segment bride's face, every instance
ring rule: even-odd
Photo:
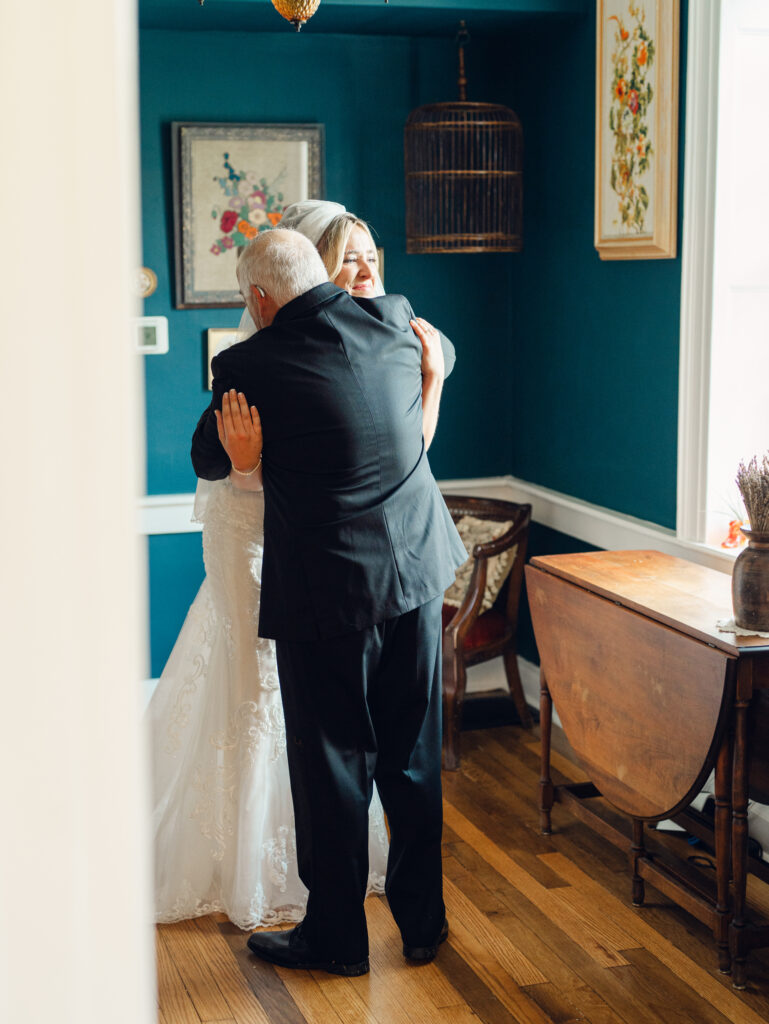
[[[343,288],[355,297],[374,297],[376,285],[377,253],[370,237],[363,228],[355,225],[350,234],[345,251],[342,267],[333,283]]]

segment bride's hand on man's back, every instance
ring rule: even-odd
[[[260,418],[256,406],[249,407],[244,395],[232,389],[222,396],[222,410],[215,410],[219,439],[232,464],[233,472],[230,476],[233,483],[246,489],[261,488],[262,431]]]

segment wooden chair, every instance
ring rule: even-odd
[[[459,608],[443,604],[444,769],[458,770],[460,762],[460,727],[465,696],[467,667],[502,656],[509,692],[522,725],[529,729],[533,723],[525,700],[517,663],[516,636],[519,604],[532,506],[507,501],[448,495],[443,495],[454,522],[466,515],[502,523],[512,521],[512,526],[493,541],[476,544],[471,553],[474,563],[470,581]],[[510,549],[517,545],[512,567],[492,607],[480,613],[486,587],[488,562],[491,557]],[[467,699],[488,697],[499,691],[490,690],[470,694]]]

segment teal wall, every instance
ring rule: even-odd
[[[499,42],[491,51],[489,65],[496,70],[495,97],[514,107],[524,124],[526,250],[513,269],[511,299],[515,369],[509,384],[514,423],[509,472],[522,479],[671,528],[675,528],[680,281],[680,259],[600,261],[593,244],[594,216],[595,3],[584,18],[567,26],[534,28],[525,36]],[[681,5],[681,27],[678,236],[681,240],[687,3]]]
[[[145,314],[169,317],[169,355],[145,358],[148,422],[147,493],[192,492],[195,482],[188,456],[191,432],[205,404],[203,344],[207,328],[237,324],[239,310],[174,310],[170,142],[170,121],[320,122],[326,125],[326,197],[342,202],[372,223],[384,248],[387,289],[407,294],[418,313],[440,325],[457,346],[457,369],[447,383],[431,461],[438,479],[510,474],[666,526],[674,526],[680,261],[600,262],[593,247],[595,7],[590,2],[584,18],[552,22],[536,18],[505,38],[474,38],[469,53],[470,99],[508,103],[520,114],[525,134],[525,251],[519,255],[409,256],[405,254],[402,149],[403,126],[409,111],[421,103],[456,98],[454,43],[450,40],[392,37],[178,32],[143,29],[140,36],[143,227],[144,262],[158,274],[159,290],[145,302]],[[153,538],[150,547],[152,674],[158,676],[202,575],[199,535]]]

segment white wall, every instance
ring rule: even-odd
[[[0,1019],[28,1024],[144,1024],[155,1019],[145,779],[138,681],[146,674],[143,540],[137,537],[135,519],[142,412],[139,357],[129,351],[130,273],[139,263],[137,157],[136,9],[133,0],[29,0],[3,5],[0,39],[0,101],[3,157],[0,163],[3,395],[2,401],[3,481],[0,522],[3,741],[0,745],[2,912],[0,916]]]

